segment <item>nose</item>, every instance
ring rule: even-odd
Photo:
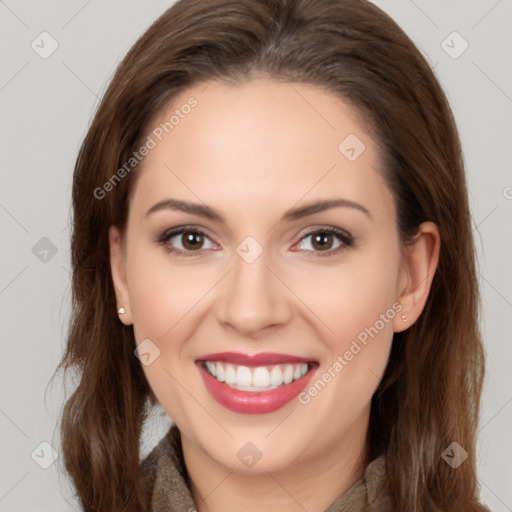
[[[219,322],[226,328],[236,331],[239,335],[247,337],[257,337],[259,333],[284,326],[289,322],[292,316],[293,306],[291,302],[291,294],[281,279],[277,278],[278,272],[272,268],[264,251],[255,261],[249,263],[238,255],[234,255],[234,267],[225,279],[216,302],[217,316]]]

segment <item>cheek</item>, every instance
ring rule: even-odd
[[[336,272],[317,274],[314,288],[317,292],[309,295],[311,307],[332,332],[323,336],[324,347],[328,349],[315,377],[298,399],[310,413],[307,420],[315,425],[328,415],[333,424],[340,425],[341,430],[348,429],[350,422],[359,417],[366,410],[385,370],[393,338],[393,320],[401,306],[396,301],[396,282],[399,270],[399,254],[390,249],[388,254],[369,254],[339,268]]]
[[[159,402],[172,418],[175,414],[179,418],[187,405],[187,395],[182,393],[178,382],[183,383],[190,375],[190,368],[183,365],[184,360],[191,364],[191,357],[187,358],[188,346],[186,342],[195,326],[201,300],[212,286],[211,282],[215,276],[209,276],[200,271],[196,272],[189,267],[172,264],[169,256],[164,248],[134,243],[132,247],[128,247],[127,276],[135,338],[137,345],[149,338],[158,348],[159,354],[150,365],[143,365],[143,370],[149,383]],[[192,385],[188,382],[187,389]]]
[[[206,295],[214,282],[214,277],[211,271],[206,271],[198,266],[172,264],[171,259],[163,247],[155,247],[141,248],[133,247],[127,267],[128,285],[136,339],[147,338],[163,339],[180,330],[187,324],[186,320],[187,316]]]
[[[304,300],[317,317],[325,327],[322,331],[327,334],[331,351],[337,353],[346,350],[351,341],[358,338],[363,341],[370,329],[373,337],[390,338],[393,332],[392,320],[397,313],[395,309],[400,307],[396,301],[396,292],[400,261],[399,250],[392,247],[387,249],[387,253],[378,250],[358,253],[354,253],[337,267],[323,268],[316,271],[314,282],[305,276],[296,280],[297,285],[294,291]],[[379,332],[375,334],[375,327]]]

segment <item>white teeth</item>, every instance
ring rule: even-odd
[[[285,384],[289,384],[293,379],[294,369],[292,365],[287,365],[283,373],[283,381]]]
[[[224,367],[220,364],[222,363],[217,363],[216,365],[214,364],[216,368],[216,372],[215,375],[218,381],[219,380],[220,382],[224,382],[225,378],[225,374]]]
[[[220,382],[224,382],[231,387],[241,390],[248,391],[264,391],[273,389],[284,384],[289,384],[305,375],[308,370],[308,363],[296,364],[286,364],[255,367],[249,367],[241,365],[234,365],[220,362],[206,361],[206,368],[208,372]]]
[[[216,370],[216,366],[218,366],[214,363],[209,361],[207,361],[206,365],[209,372],[214,376],[216,376],[217,375]]]
[[[225,382],[228,384],[235,384],[236,382],[236,373],[234,368],[230,365],[229,364],[226,368],[225,373]]]
[[[236,373],[236,384],[239,386],[247,387],[248,386],[252,386],[252,374],[248,367],[244,366],[238,366]]]
[[[257,367],[254,371],[252,378],[253,380],[253,385],[257,387],[268,387],[270,384],[270,373],[266,367]]]
[[[274,366],[271,371],[270,374],[271,385],[276,386],[280,386],[283,382],[283,374],[281,368],[278,366]]]

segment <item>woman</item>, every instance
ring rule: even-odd
[[[378,8],[364,0],[214,0],[181,0],[164,13],[135,44],[120,65],[100,105],[79,154],[73,182],[73,319],[61,368],[78,370],[78,386],[64,407],[61,429],[64,459],[85,510],[219,510],[400,511],[484,511],[478,497],[475,458],[475,439],[483,374],[483,353],[478,324],[478,297],[471,226],[460,143],[448,102],[426,61],[400,28]],[[139,443],[148,412],[159,403],[176,424],[144,461],[140,462]]]

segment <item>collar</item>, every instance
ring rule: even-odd
[[[195,512],[196,508],[191,494],[188,477],[183,457],[180,432],[174,424],[152,451],[141,463],[141,472],[142,484],[147,494],[152,512]],[[385,453],[369,463],[362,477],[328,507],[325,512],[355,512],[362,511],[369,505],[373,505],[375,511],[382,512],[393,512],[390,503],[384,492],[385,472]]]

